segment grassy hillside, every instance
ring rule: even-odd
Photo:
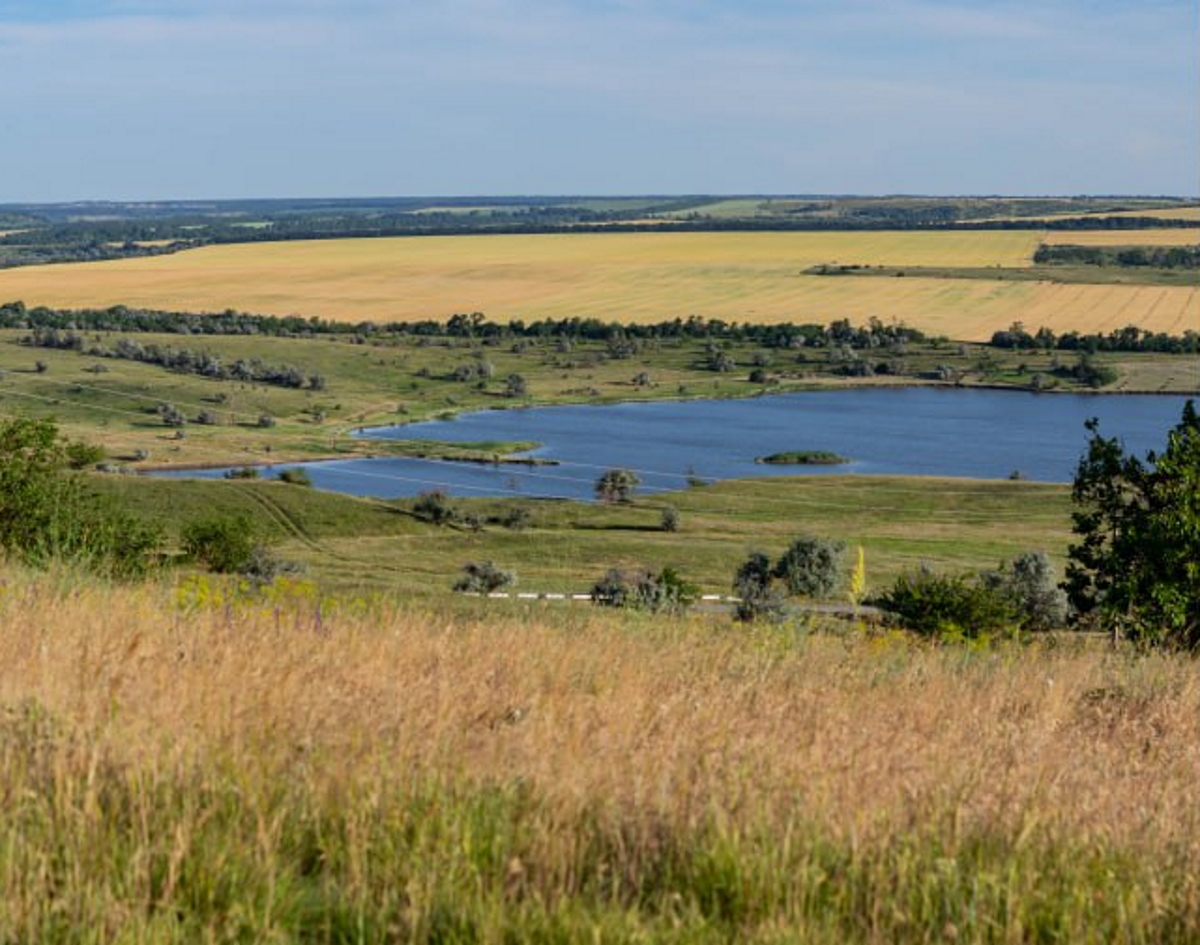
[[[530,526],[516,531],[493,522],[476,531],[461,524],[435,527],[412,516],[413,499],[388,502],[353,498],[279,483],[101,477],[95,487],[120,498],[144,517],[169,523],[173,535],[186,524],[217,513],[246,514],[260,523],[284,557],[305,563],[310,577],[326,588],[372,590],[444,598],[466,561],[492,560],[517,572],[520,592],[585,592],[611,566],[675,567],[709,593],[729,593],[735,570],[752,548],[778,554],[800,533],[839,539],[866,549],[869,585],[880,589],[902,571],[924,564],[952,570],[992,568],[1026,550],[1045,550],[1061,562],[1069,539],[1069,490],[1064,486],[1029,483],[874,477],[826,477],[729,481],[615,506],[557,501],[453,499],[459,512],[486,522],[519,508],[528,511]],[[669,504],[680,511],[679,531],[661,530],[662,509]]]
[[[891,943],[1033,941],[1187,943],[1200,936],[1199,821],[1191,796],[1200,759],[1200,690],[1189,658],[1129,658],[1072,646],[980,652],[915,646],[893,636],[840,638],[730,629],[723,621],[644,619],[595,612],[468,619],[433,610],[281,599],[239,603],[161,587],[105,588],[59,574],[36,579],[7,567],[0,574],[0,784],[6,802],[0,829],[0,938],[9,941],[221,941],[406,942],[599,941]]]

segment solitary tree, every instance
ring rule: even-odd
[[[1200,645],[1200,419],[1192,401],[1186,402],[1180,422],[1168,433],[1166,450],[1160,455],[1150,452],[1144,461],[1126,453],[1118,439],[1101,437],[1096,419],[1086,423],[1091,435],[1086,455],[1081,459],[1073,485],[1073,529],[1080,540],[1069,549],[1066,589],[1078,615],[1094,620],[1117,637],[1123,635],[1142,643],[1193,649]]]
[[[629,502],[640,481],[637,475],[629,469],[615,468],[607,471],[599,477],[595,485],[595,496],[602,501],[612,503],[623,502]]]

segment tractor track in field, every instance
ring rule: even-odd
[[[383,570],[398,573],[406,573],[404,569],[377,561],[358,558],[335,551],[315,539],[309,532],[289,511],[267,494],[257,489],[251,489],[247,492],[253,499],[268,515],[276,523],[291,537],[299,541],[312,551],[345,564],[368,567],[374,570]]]

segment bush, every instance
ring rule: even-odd
[[[516,583],[516,576],[514,572],[502,570],[490,561],[470,562],[463,566],[463,574],[453,586],[453,590],[460,593],[471,593],[484,594],[493,592]]]
[[[514,506],[491,520],[508,529],[518,531],[526,529],[533,524],[533,516],[527,508],[520,506]]]
[[[685,609],[697,600],[699,589],[687,581],[674,569],[667,567],[656,574],[644,568],[624,569],[610,569],[592,588],[591,595],[593,602],[603,606],[636,608],[654,611],[676,611]]]
[[[672,506],[667,506],[662,510],[661,519],[661,527],[664,532],[677,532],[680,526],[680,515],[677,509]]]
[[[1016,605],[1008,594],[973,575],[945,575],[922,569],[917,572],[900,576],[889,591],[880,598],[879,605],[887,611],[906,629],[925,635],[950,635],[973,638],[1015,626],[1020,618]]]
[[[63,442],[54,423],[47,420],[17,419],[0,422],[0,549],[33,566],[44,566],[54,560],[62,560],[117,577],[139,577],[152,567],[161,541],[161,530],[131,515],[114,502],[87,493],[82,480],[67,469],[75,461],[93,456],[89,447]]]
[[[805,536],[801,536],[794,540],[778,561],[773,571],[774,576],[782,580],[791,594],[809,597],[824,598],[831,597],[843,582],[845,545],[841,542]]]
[[[229,469],[224,474],[224,479],[235,480],[257,480],[260,476],[259,468],[252,466],[244,466]]]
[[[277,479],[282,482],[289,484],[308,487],[312,486],[312,480],[309,474],[305,469],[298,467],[283,470],[277,475]]]
[[[64,450],[69,468],[77,470],[96,465],[104,461],[106,457],[106,450],[101,446],[76,441],[67,444]]]
[[[1069,610],[1067,595],[1059,585],[1053,564],[1045,553],[1039,551],[1022,554],[996,572],[983,575],[983,581],[1009,598],[1020,617],[1022,630],[1044,631],[1066,626]]]
[[[249,518],[243,515],[233,516],[217,516],[188,524],[182,531],[181,543],[186,554],[193,560],[203,564],[213,571],[219,573],[246,573],[262,550],[254,524]]]
[[[752,552],[735,573],[733,589],[739,600],[735,609],[735,619],[746,622],[765,620],[777,622],[787,617],[787,608],[783,593],[772,583],[773,571],[768,556],[761,552]]]
[[[450,504],[447,494],[441,490],[432,490],[419,494],[413,505],[413,512],[419,519],[438,525],[451,523],[458,518],[458,513]]]

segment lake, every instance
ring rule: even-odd
[[[1117,435],[1137,454],[1164,447],[1166,431],[1179,420],[1185,396],[1039,394],[981,389],[891,388],[793,393],[738,400],[712,400],[547,407],[473,412],[454,419],[367,430],[363,436],[460,442],[492,440],[538,442],[544,445],[528,455],[558,462],[558,466],[488,465],[391,458],[360,459],[302,464],[319,488],[361,495],[404,496],[438,488],[455,495],[590,498],[595,480],[606,468],[623,467],[635,470],[642,481],[641,494],[685,488],[690,476],[705,480],[777,475],[890,474],[1004,479],[1015,472],[1032,481],[1069,482],[1086,444],[1085,420],[1098,416],[1104,436]],[[848,464],[824,467],[756,464],[756,457],[792,450],[829,451],[850,459]],[[222,476],[224,469],[172,473],[168,475]]]

